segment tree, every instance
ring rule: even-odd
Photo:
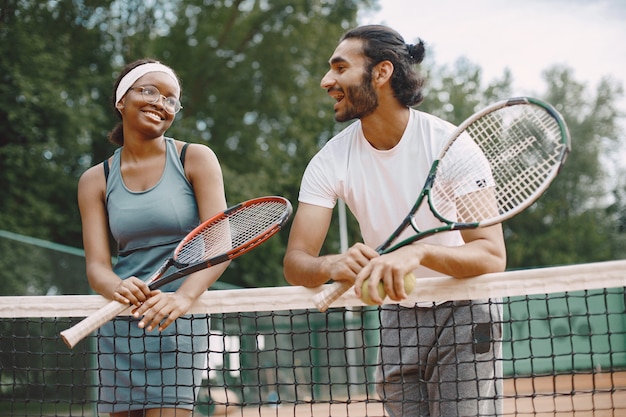
[[[619,226],[624,220],[624,184],[612,182],[608,176],[610,166],[604,161],[619,144],[620,131],[618,126],[619,116],[616,105],[622,94],[622,85],[609,79],[602,80],[595,93],[590,94],[586,86],[573,79],[572,69],[556,66],[543,72],[548,91],[539,97],[552,104],[563,114],[572,136],[573,149],[563,170],[545,194],[527,210],[504,224],[509,269],[600,261],[623,257],[624,231],[619,232]],[[430,81],[426,99],[420,109],[433,113],[454,123],[459,123],[480,108],[494,101],[510,97],[512,77],[507,70],[501,78],[483,88],[480,68],[461,57],[452,69],[446,67],[429,69]],[[607,203],[613,195],[613,204]]]
[[[356,24],[357,9],[370,7],[374,0],[326,2],[322,0],[210,2],[197,0],[168,2],[118,1],[94,1],[50,2],[7,0],[0,10],[0,51],[5,58],[0,64],[4,80],[0,102],[0,228],[81,248],[80,223],[76,202],[76,184],[81,172],[110,155],[114,148],[104,138],[117,121],[109,103],[116,74],[126,63],[145,56],[156,58],[172,66],[183,80],[183,110],[168,135],[187,141],[205,143],[215,150],[224,169],[227,197],[230,203],[266,194],[284,195],[295,204],[300,177],[308,160],[331,133],[335,125],[327,112],[331,106],[318,84],[334,45],[345,28]],[[288,230],[232,265],[222,281],[254,286],[282,284],[282,258]]]
[[[70,2],[7,1],[0,9],[0,70],[3,80],[0,84],[0,188],[0,228],[58,242],[77,242],[80,238],[80,226],[75,200],[76,180],[84,168],[83,159],[88,153],[88,139],[100,130],[105,116],[97,100],[102,96],[101,81],[109,79],[111,73],[107,54],[99,47],[103,42],[103,34],[89,27],[87,20],[98,2],[90,2],[91,6],[76,7]]]
[[[564,117],[568,125],[572,139],[572,151],[564,168],[547,193],[524,216],[508,223],[508,240],[510,263],[518,267],[526,266],[572,264],[608,260],[623,256],[616,252],[614,235],[617,228],[617,218],[607,215],[608,201],[614,186],[608,176],[610,167],[604,161],[620,137],[616,104],[622,93],[622,87],[616,82],[606,79],[602,80],[595,92],[590,93],[585,85],[574,80],[571,69],[559,66],[545,70],[544,75],[548,88],[544,99],[553,104]]]
[[[327,65],[327,60],[345,27],[356,25],[357,3],[350,1],[329,2],[275,0],[267,2],[251,2],[235,1],[232,8],[216,3],[206,5],[201,1],[189,1],[166,37],[156,44],[155,53],[174,65],[183,80],[184,98],[184,117],[171,129],[171,134],[189,141],[206,143],[215,151],[222,164],[228,200],[233,203],[261,195],[281,194],[296,203],[300,179],[307,162],[331,133],[334,126],[327,97],[318,85]],[[282,256],[288,235],[287,230],[232,264],[220,280],[247,286],[277,285],[286,284],[282,277]]]
[[[333,122],[332,102],[318,85],[343,30],[356,25],[357,11],[376,6],[376,0],[294,0],[207,2],[200,0],[154,2],[111,0],[70,1],[4,0],[0,12],[0,72],[3,78],[0,88],[0,229],[82,248],[75,190],[81,172],[110,155],[114,148],[105,137],[117,121],[110,103],[115,76],[126,63],[142,57],[154,57],[173,67],[183,80],[183,108],[168,135],[185,141],[205,143],[215,151],[223,167],[228,201],[232,204],[253,197],[269,194],[284,195],[297,207],[297,195],[303,170],[314,153],[344,125]],[[626,190],[616,164],[612,172],[607,172],[605,160],[619,143],[616,103],[622,93],[620,84],[607,78],[592,94],[572,77],[570,69],[557,67],[546,70],[547,92],[540,97],[553,104],[564,114],[572,133],[574,149],[561,175],[539,202],[517,218],[505,223],[510,267],[585,262],[623,257]],[[505,71],[500,79],[484,83],[480,67],[462,57],[451,67],[437,67],[433,61],[422,65],[429,79],[425,101],[419,108],[457,124],[484,105],[511,96],[512,73]],[[288,235],[288,229],[234,263],[220,281],[247,286],[282,285],[282,258]],[[337,224],[332,225],[322,253],[334,253],[340,250]],[[357,223],[349,216],[349,242],[360,240]],[[6,279],[32,272],[11,270]],[[0,265],[9,266],[11,254]],[[43,274],[39,282],[50,282]]]

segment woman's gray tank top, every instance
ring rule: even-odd
[[[124,184],[120,169],[120,157],[122,148],[118,148],[114,153],[107,181],[106,194],[106,204],[111,232],[118,245],[118,260],[113,270],[123,279],[132,276],[145,280],[149,278],[173,252],[180,240],[199,224],[198,208],[192,186],[187,179],[173,139],[165,137],[166,149],[166,163],[162,176],[156,185],[146,191],[136,192],[129,190]],[[174,291],[180,284],[175,282],[161,289],[167,291]]]

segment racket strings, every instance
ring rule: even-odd
[[[280,220],[285,217],[286,209],[285,203],[278,201],[267,200],[243,206],[227,214],[208,224],[197,232],[198,233],[181,247],[177,256],[177,262],[184,264],[190,264],[208,260],[237,248],[243,247],[270,232],[278,225]]]
[[[500,108],[481,117],[468,125],[463,134],[456,139],[441,158],[431,193],[431,201],[436,212],[446,220],[456,222],[478,222],[495,221],[525,208],[543,191],[550,178],[556,175],[562,159],[565,145],[562,140],[561,128],[555,118],[541,107],[530,105],[518,105]]]
[[[520,114],[514,114],[514,122],[507,125],[502,125],[502,142],[497,148],[507,147],[506,152],[496,152],[493,159],[492,166],[496,180],[499,209],[501,214],[517,211],[519,207],[526,207],[528,202],[534,201],[543,190],[549,179],[556,174],[560,165],[560,161],[564,146],[562,142],[560,128],[556,120],[540,107],[532,106],[515,106],[508,111]]]

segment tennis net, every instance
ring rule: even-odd
[[[363,305],[350,290],[336,301],[326,313],[315,310],[312,298],[322,288],[278,287],[270,288],[207,291],[195,304],[188,319],[206,321],[209,332],[194,336],[210,340],[203,367],[203,381],[199,383],[194,415],[267,416],[387,416],[383,403],[397,401],[409,406],[417,401],[416,397],[394,398],[382,396],[376,377],[381,364],[379,348],[393,349],[393,338],[382,333],[381,314],[394,304],[385,305],[384,309]],[[470,304],[495,303],[502,315],[494,319],[502,327],[501,354],[494,362],[494,369],[501,369],[490,379],[502,385],[498,400],[503,408],[497,414],[509,416],[626,416],[626,261],[606,262],[524,270],[485,275],[471,279],[435,278],[421,279],[410,297],[411,302],[450,302],[472,300]],[[99,390],[97,334],[90,336],[70,350],[61,340],[58,334],[108,302],[99,296],[46,296],[0,297],[0,416],[96,416]],[[484,338],[473,335],[476,345],[491,350],[499,337]],[[414,325],[404,328],[399,323],[397,333],[414,332]],[[397,385],[409,384],[409,371]],[[456,401],[465,401],[464,393],[458,392]]]

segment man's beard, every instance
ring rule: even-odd
[[[349,103],[342,113],[336,113],[335,116],[336,121],[341,122],[345,122],[354,119],[361,119],[371,114],[378,106],[378,98],[372,86],[371,79],[371,74],[366,73],[363,77],[363,82],[357,86],[347,86],[345,93],[345,99],[349,99]]]

